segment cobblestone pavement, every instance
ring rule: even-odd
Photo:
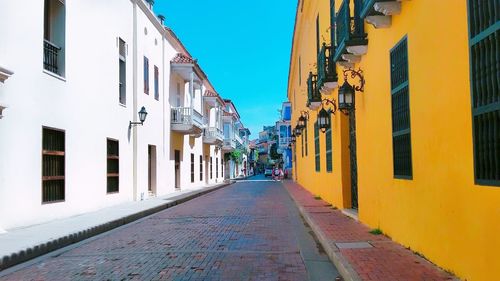
[[[155,214],[146,218],[58,251],[5,271],[0,274],[0,280],[260,280],[333,280],[338,275],[326,256],[308,233],[309,229],[305,226],[288,194],[280,183],[265,181],[248,181],[236,183],[228,187]]]

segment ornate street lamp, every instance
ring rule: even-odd
[[[298,120],[297,123],[297,127],[299,127],[302,131],[305,127],[306,129],[307,122],[309,119],[309,113],[306,111],[301,111],[300,113],[301,115]]]
[[[323,107],[322,108],[319,112],[317,117],[317,121],[319,128],[321,131],[321,132],[325,133],[328,128],[330,128],[331,124],[330,123],[330,112],[325,110]]]
[[[294,143],[296,142],[296,138],[295,134],[292,134],[291,137],[291,142]]]
[[[139,112],[138,111],[139,121],[141,122],[134,122],[130,121],[129,126],[130,127],[139,125],[143,125],[143,124],[145,121],[148,114],[144,106],[143,106]]]
[[[344,70],[344,81],[343,85],[339,88],[338,95],[338,107],[341,112],[348,115],[350,111],[355,109],[355,91],[364,92],[364,87],[365,81],[363,76],[363,72],[360,68],[358,71],[351,69],[347,69],[349,70]],[[360,86],[355,86],[351,85],[347,80],[347,73],[351,72],[351,78],[359,77],[360,81]]]
[[[297,125],[294,130],[295,130],[295,136],[300,136],[302,132],[301,128],[297,127],[299,126]]]

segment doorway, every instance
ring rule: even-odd
[[[180,189],[180,152],[179,150],[175,150],[174,154],[175,164],[175,169],[174,174],[175,172],[175,189]]]
[[[150,196],[154,196],[156,195],[157,175],[156,166],[157,168],[156,151],[156,146],[152,145],[148,145],[148,191]]]

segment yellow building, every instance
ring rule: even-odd
[[[379,0],[299,0],[297,10],[288,84],[288,97],[292,105],[292,126],[297,126],[294,160],[294,178],[307,189],[341,209],[345,209],[371,228],[379,228],[394,240],[420,253],[439,266],[466,280],[498,280],[500,273],[500,64],[500,5],[498,0],[405,0],[401,1]],[[318,126],[318,115],[322,108],[331,122],[330,126]],[[352,90],[355,94],[352,104],[348,99]]]

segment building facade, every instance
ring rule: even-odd
[[[294,179],[307,189],[373,228],[378,228],[393,239],[461,278],[469,280],[493,280],[499,273],[497,253],[500,249],[500,241],[496,236],[499,230],[500,210],[500,162],[498,130],[500,119],[497,60],[500,19],[497,1],[462,0],[458,1],[440,1],[318,0],[306,1],[300,0],[297,9],[288,85],[288,98],[292,105],[292,120],[296,141],[294,147]]]
[[[82,1],[43,0],[32,4],[29,9],[16,1],[5,1],[0,4],[0,18],[5,24],[0,25],[0,199],[0,231],[26,226],[84,213],[125,202],[146,199],[185,189],[201,188],[207,185],[224,182],[224,166],[222,150],[224,136],[222,119],[226,104],[216,91],[203,71],[172,31],[163,24],[163,17],[154,15],[152,1]],[[22,13],[32,20],[26,21],[17,16]]]
[[[281,115],[280,120],[276,122],[276,130],[278,138],[278,152],[281,156],[282,167],[286,172],[287,176],[292,175],[292,140],[291,117],[291,105],[289,102],[285,102],[282,104]]]

